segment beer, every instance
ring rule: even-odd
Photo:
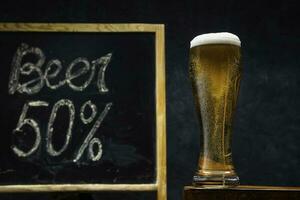
[[[238,185],[239,179],[234,170],[232,162],[231,142],[232,134],[232,121],[238,95],[241,70],[240,60],[241,56],[240,49],[240,41],[238,37],[229,33],[214,33],[212,34],[206,34],[198,36],[191,41],[190,58],[190,77],[192,81],[193,91],[197,112],[203,128],[201,140],[201,147],[199,161],[198,170],[194,178],[194,185]]]

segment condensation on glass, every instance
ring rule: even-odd
[[[190,56],[190,76],[192,83],[193,91],[197,113],[203,128],[201,135],[201,143],[198,169],[194,178],[194,185],[205,186],[233,186],[239,184],[239,179],[235,172],[232,160],[231,142],[232,138],[232,122],[238,95],[241,72],[241,68],[240,61],[241,55],[240,51],[241,43],[239,39],[236,35],[229,33],[211,33],[197,36],[191,41]]]

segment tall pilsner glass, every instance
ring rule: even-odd
[[[191,41],[190,56],[190,77],[192,81],[193,91],[197,112],[202,124],[203,130],[201,133],[201,147],[199,159],[198,169],[193,181],[194,185],[203,186],[212,186],[214,185],[229,186],[239,185],[239,179],[234,170],[232,159],[231,143],[232,137],[232,120],[236,105],[239,89],[239,85],[241,73],[241,67],[240,63],[241,53],[240,51],[241,43],[239,39],[236,35],[229,33],[210,33],[197,36]]]

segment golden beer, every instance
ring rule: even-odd
[[[201,142],[201,146],[198,169],[194,178],[194,184],[203,186],[208,185],[235,185],[239,184],[239,179],[234,170],[232,159],[231,145],[232,131],[232,122],[238,96],[241,71],[240,58],[241,58],[240,47],[240,41],[238,37],[229,33],[214,33],[212,34],[206,34],[198,36],[191,41],[190,58],[190,77],[192,81],[193,91],[197,112],[203,128]]]

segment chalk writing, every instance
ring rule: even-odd
[[[47,152],[52,156],[58,156],[64,151],[65,151],[70,141],[72,135],[72,131],[75,115],[75,108],[72,102],[73,101],[71,101],[67,99],[61,99],[54,105],[52,110],[48,124],[46,139]],[[62,107],[63,106],[67,106],[67,107],[69,111],[69,124],[67,132],[65,141],[63,145],[60,150],[55,150],[52,143],[53,129],[53,124],[57,114],[58,109]]]
[[[29,118],[26,118],[26,115],[28,111],[29,107],[35,107],[44,106],[48,106],[48,103],[44,101],[30,101],[32,102],[25,103],[23,107],[22,112],[20,116],[19,120],[17,124],[17,127],[13,130],[13,134],[18,134],[22,133],[22,127],[25,125],[29,125],[34,131],[36,135],[35,137],[35,141],[31,149],[26,152],[13,145],[12,148],[12,149],[16,155],[17,154],[20,157],[25,157],[29,156],[35,152],[38,148],[40,144],[41,138],[40,129],[37,122],[33,119]]]
[[[12,70],[10,75],[9,84],[9,94],[13,94],[16,92],[23,94],[31,95],[39,93],[45,85],[50,89],[55,90],[66,84],[74,91],[78,91],[80,92],[84,90],[89,86],[95,75],[96,66],[98,68],[97,85],[99,93],[103,94],[109,91],[106,86],[105,79],[105,72],[110,61],[112,56],[112,52],[91,62],[92,66],[86,58],[79,57],[72,61],[67,68],[65,75],[65,79],[60,81],[55,84],[51,83],[50,80],[58,76],[62,69],[62,64],[60,60],[56,59],[51,60],[46,64],[46,68],[43,74],[42,67],[45,62],[46,57],[41,49],[37,47],[31,47],[26,44],[22,44],[17,50],[13,58],[12,65]],[[90,74],[85,82],[81,85],[77,85],[71,81],[88,73]],[[22,64],[24,56],[32,55],[37,58],[38,61],[36,63],[30,62],[26,62]],[[28,76],[30,75],[35,77],[33,79],[24,83],[21,83],[20,76]],[[74,66],[80,66],[80,69],[74,70]],[[52,73],[53,69],[56,69]]]
[[[11,96],[17,93],[25,95],[34,95],[39,93],[44,87],[48,87],[50,91],[54,91],[66,85],[74,92],[82,92],[90,85],[94,78],[98,69],[98,73],[96,82],[98,94],[104,94],[109,92],[105,82],[105,72],[111,60],[112,52],[90,62],[87,58],[79,57],[73,60],[67,67],[63,80],[56,80],[63,69],[62,61],[58,59],[52,59],[46,63],[46,56],[40,48],[36,47],[31,47],[27,44],[22,43],[17,49],[12,61],[11,71],[8,86],[8,92]],[[53,106],[47,123],[47,127],[45,137],[46,152],[53,157],[59,156],[66,151],[72,139],[73,129],[76,116],[76,107],[71,99],[59,99]],[[93,122],[92,127],[74,155],[73,162],[78,162],[86,150],[88,158],[92,161],[97,161],[101,159],[103,151],[101,140],[94,136],[112,106],[112,102],[106,104],[104,109],[95,120],[99,108],[89,99],[80,106],[78,116],[82,123],[87,125]],[[40,100],[38,101],[30,101],[24,104],[23,108],[16,127],[13,131],[13,135],[26,134],[23,126],[27,125],[34,131],[35,137],[34,142],[31,147],[27,150],[22,149],[15,144],[12,145],[12,150],[17,156],[25,158],[30,156],[36,152],[43,143],[41,142],[42,138],[41,129],[41,122],[27,116],[29,108],[48,107],[50,103]],[[55,132],[54,125],[59,110],[64,107],[67,107],[69,118],[68,127],[65,133],[61,132]],[[56,149],[53,139],[54,134],[65,134],[64,139],[60,148]],[[85,77],[83,81],[79,84],[74,81],[81,77]],[[92,113],[87,114],[89,108]],[[29,58],[35,61],[28,61]],[[41,69],[45,65],[45,70]]]

